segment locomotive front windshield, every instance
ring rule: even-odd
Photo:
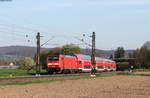
[[[49,56],[48,59],[50,61],[54,61],[59,60],[59,56]]]

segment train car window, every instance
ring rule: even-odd
[[[99,69],[103,68],[103,66],[98,66],[98,70]]]
[[[79,54],[78,56],[80,56],[82,60],[91,60],[91,56],[87,55],[83,55]]]
[[[64,57],[69,58],[73,58],[75,56],[68,55],[64,55]]]
[[[92,67],[88,65],[84,65],[84,68],[90,68]]]
[[[85,60],[91,60],[91,57],[89,56],[83,56],[82,59]]]
[[[50,61],[55,60],[59,60],[59,57],[57,56],[49,56],[48,59]]]
[[[100,62],[101,62],[105,59],[97,57],[95,59],[99,61]]]

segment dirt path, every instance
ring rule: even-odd
[[[115,76],[113,77],[107,77],[92,79],[74,80],[70,80],[58,82],[45,83],[41,84],[37,84],[18,86],[0,86],[0,98],[150,98],[150,77],[132,76]]]

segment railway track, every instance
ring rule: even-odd
[[[78,77],[89,76],[92,74],[88,73],[82,73],[78,74],[61,74],[47,75],[33,76],[19,76],[5,77],[0,77],[0,83],[6,82],[4,83],[11,82],[22,82],[29,81],[44,80],[56,79],[65,78],[69,78]],[[105,72],[101,73],[96,73],[96,75],[111,75],[119,73],[120,72]]]

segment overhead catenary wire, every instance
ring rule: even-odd
[[[26,25],[14,24],[16,25],[12,24],[0,24],[0,27],[2,27],[2,26],[11,30],[12,32],[13,30],[14,35],[18,36],[19,38],[19,36],[22,37],[19,35],[23,35],[22,38],[24,38],[24,34],[28,36],[29,36],[28,39],[29,43],[31,40],[34,40],[35,43],[35,38],[33,37],[37,34],[34,32],[40,31],[41,32],[45,32],[40,34],[45,35],[44,39],[41,41],[45,42],[45,40],[49,39],[50,34],[51,35],[55,35],[60,38],[61,44],[68,44],[71,42],[68,43],[68,41],[66,37],[68,37],[68,39],[69,39],[71,35],[68,35],[69,33],[66,35],[62,34],[58,33],[60,34],[56,33],[50,33],[46,31],[48,30],[43,29],[44,30],[39,30],[39,28],[35,28],[36,27],[38,26],[36,25],[34,25],[34,27],[34,28],[31,28],[32,26],[30,27],[30,24],[28,27],[27,25],[25,26]],[[55,29],[54,31],[56,32]],[[53,32],[52,30],[51,32]],[[87,42],[86,44],[88,44]],[[48,45],[47,43],[46,45]],[[43,28],[40,28],[41,29]]]
[[[0,30],[0,34],[1,32],[3,34],[3,38],[2,36],[0,40],[4,43],[2,44],[11,45],[30,45],[31,47],[30,43],[32,43],[33,46],[34,41],[33,40],[35,39],[30,39],[25,37],[27,36],[25,34],[23,35],[16,33],[12,32],[14,33],[11,32],[10,34],[10,31],[4,31]]]
[[[27,25],[27,27],[24,25],[18,24],[11,24],[13,23],[15,22],[11,22],[11,23],[10,25],[10,19],[12,19],[12,17],[10,17],[7,21],[6,16],[4,20],[2,20],[6,23],[1,23],[0,26],[1,33],[2,32],[4,33],[5,31],[5,37],[6,35],[9,40],[10,41],[11,41],[9,44],[13,42],[14,40],[19,42],[17,44],[21,42],[23,43],[26,42],[26,41],[31,43],[31,41],[33,45],[33,41],[30,40],[34,40],[35,43],[35,32],[42,31],[41,29],[40,31],[38,27],[38,29],[32,28],[33,26],[29,25],[28,27]],[[44,40],[49,38],[46,38],[51,33],[43,33],[43,35],[46,35],[45,39]],[[6,42],[6,41],[4,38],[5,42]],[[14,18],[13,20],[15,20]],[[31,27],[30,27],[29,26],[31,26]]]
[[[35,34],[35,32],[31,30],[19,28],[18,26],[10,25],[1,25],[0,23],[0,28],[2,29],[14,31],[18,32],[20,34],[24,34],[26,31],[26,33],[31,35],[32,34],[36,35]]]
[[[76,39],[80,41],[84,44],[90,47],[92,47],[92,45],[84,41],[84,40],[77,37],[73,37]]]
[[[6,35],[11,35],[19,37],[25,37],[27,35],[25,34],[20,34],[15,32],[7,31],[0,29],[0,33],[2,33]]]
[[[30,29],[25,29],[25,30],[21,28],[18,28],[18,26],[13,27],[13,29],[10,25],[6,26],[8,25],[5,26],[0,24],[0,28],[2,29],[5,29],[6,31],[6,29],[10,31],[8,32],[15,32],[15,34],[19,35],[23,35],[25,33],[27,35],[29,35],[33,37],[37,34],[33,31],[30,31]],[[46,32],[42,33],[40,33],[46,36],[44,37],[49,37],[47,36],[52,35],[52,33]],[[41,31],[40,29],[39,31]],[[54,33],[53,35],[55,35]],[[10,26],[10,27],[9,28],[9,26]],[[2,28],[2,27],[3,27],[4,28]]]
[[[18,39],[27,38],[28,35],[28,39],[29,38],[28,34],[20,34],[18,33],[13,31],[12,33],[12,31],[8,31],[2,30],[0,28],[0,33],[4,34],[3,35],[3,36],[7,36],[14,37]],[[2,36],[1,38],[3,38]]]
[[[52,37],[47,41],[40,45],[42,46],[46,44],[54,38],[54,36]]]

